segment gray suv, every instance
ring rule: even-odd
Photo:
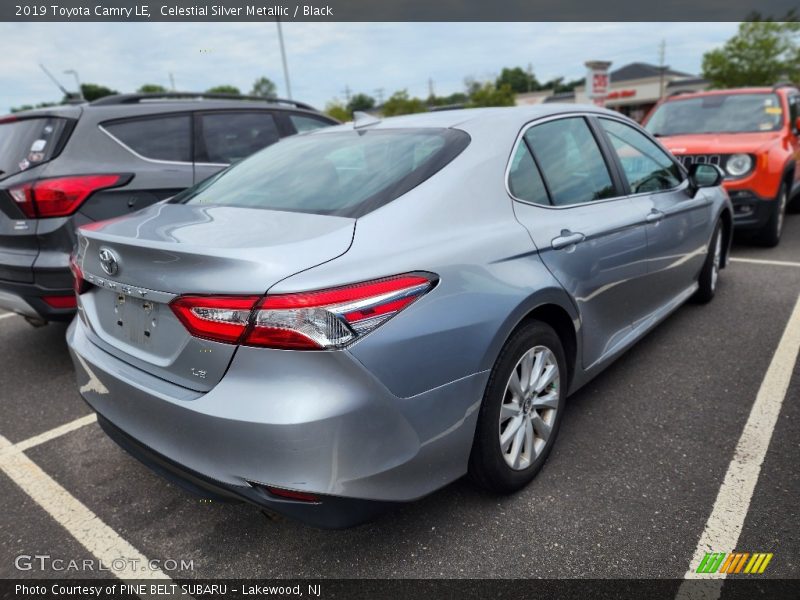
[[[60,106],[24,112],[0,118],[0,307],[24,315],[33,325],[52,320],[70,320],[76,309],[68,258],[75,241],[75,227],[130,213],[172,196],[282,138],[301,132],[336,124],[334,120],[299,102],[210,94],[133,94],[110,96],[88,104]]]

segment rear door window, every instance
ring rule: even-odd
[[[583,203],[613,197],[617,193],[601,151],[585,120],[581,117],[570,117],[547,122],[530,128],[524,135],[540,166],[554,205],[559,206]]]
[[[67,119],[52,117],[12,119],[0,123],[0,179],[28,169],[51,159],[63,144],[62,136],[66,127]]]
[[[104,124],[103,128],[115,138],[135,153],[147,159],[177,162],[192,162],[191,117],[186,115],[172,115],[122,121]]]
[[[236,162],[278,141],[280,137],[277,125],[272,114],[265,111],[259,112],[231,112],[205,113],[200,115],[200,130],[197,161],[224,164]]]

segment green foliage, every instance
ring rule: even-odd
[[[540,89],[540,85],[533,73],[529,73],[520,67],[503,68],[500,75],[495,82],[497,89],[504,85],[508,85],[514,93],[526,93]]]
[[[239,88],[231,85],[219,85],[208,89],[206,92],[209,93],[226,94],[237,95],[241,95]]]
[[[503,84],[498,87],[490,82],[486,82],[481,86],[474,88],[469,98],[467,106],[471,108],[476,107],[505,106],[513,106],[515,103],[515,96],[510,84]]]
[[[256,79],[251,90],[250,95],[268,98],[273,98],[277,97],[277,86],[273,81],[266,77],[261,77]]]
[[[585,78],[581,78],[565,82],[563,77],[557,77],[541,85],[542,90],[552,89],[554,93],[561,93],[573,91],[575,87],[585,84]]]
[[[428,110],[423,100],[409,97],[407,90],[401,90],[394,93],[383,105],[381,109],[383,115],[387,117],[424,112]]]
[[[779,22],[765,20],[740,23],[738,32],[721,47],[708,52],[703,56],[702,67],[703,76],[716,88],[773,85],[781,80],[800,81],[800,49],[797,38],[800,28],[800,23],[790,20]]]
[[[430,96],[426,101],[429,106],[441,106],[464,105],[468,100],[467,94],[462,92],[457,92],[446,96]]]
[[[168,91],[166,87],[158,84],[143,84],[138,88],[137,93],[165,93]]]
[[[59,105],[58,103],[52,102],[42,102],[35,105],[28,104],[17,107],[11,107],[10,110],[11,113],[15,113],[40,108],[45,108]]]
[[[90,102],[106,96],[119,94],[119,92],[117,91],[101,85],[89,83],[85,83],[80,85],[83,98]]]
[[[339,121],[344,122],[352,120],[352,113],[343,105],[339,102],[334,101],[328,103],[325,108],[325,113]]]
[[[351,97],[351,98],[347,105],[347,110],[351,113],[355,111],[366,111],[375,107],[376,102],[374,98],[364,93],[358,93]]]

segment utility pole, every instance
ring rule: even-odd
[[[527,86],[527,92],[529,93],[532,91],[533,73],[532,63],[528,62],[527,73],[528,77]]]
[[[172,92],[176,91],[175,82],[174,77],[172,72],[168,72],[171,88]]]
[[[281,26],[280,19],[276,18],[280,49],[281,53],[285,82],[287,93],[287,99],[291,100],[292,98],[291,88],[288,67],[284,43]]]
[[[659,86],[659,99],[662,99],[664,95],[664,82],[666,66],[665,65],[665,55],[666,43],[665,39],[662,39],[659,45],[659,71],[660,75]]]
[[[351,98],[351,90],[349,86],[347,84],[342,92],[344,94],[346,101],[346,103],[349,103]]]
[[[383,105],[384,95],[384,88],[378,88],[374,90],[375,96],[376,94],[377,103],[379,106]]]
[[[428,83],[429,95],[430,99],[435,97],[434,90],[434,84],[432,78],[428,78]]]
[[[74,76],[76,83],[78,96],[81,100],[85,100],[82,90],[81,84],[79,78],[78,72],[74,69],[64,70],[64,74],[70,74]]]

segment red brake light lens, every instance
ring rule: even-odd
[[[40,298],[52,308],[61,309],[73,309],[77,307],[77,301],[76,296],[72,295],[47,295]]]
[[[254,346],[298,350],[314,350],[340,348],[369,333],[433,288],[436,282],[434,277],[415,274],[408,274],[327,290],[293,294],[267,295],[262,299],[258,297],[224,297],[182,296],[172,301],[170,306],[192,335],[216,341]]]
[[[9,189],[10,194],[27,218],[39,218],[68,216],[74,213],[90,195],[100,190],[118,186],[126,180],[125,176],[112,174],[44,179]]]

